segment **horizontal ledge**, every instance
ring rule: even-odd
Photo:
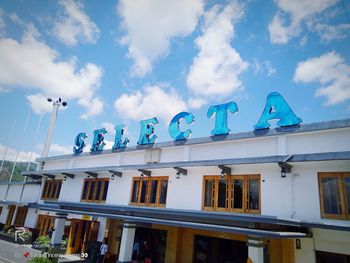
[[[273,136],[306,132],[320,131],[324,130],[345,128],[350,127],[350,119],[344,119],[340,120],[336,120],[312,123],[308,124],[303,124],[299,126],[280,127],[272,129],[254,130],[256,131],[238,133],[225,135],[204,137],[198,138],[194,138],[186,140],[163,142],[145,145],[130,146],[126,148],[122,148],[117,150],[108,149],[100,152],[84,152],[78,155],[74,154],[69,154],[57,156],[53,156],[42,158],[37,158],[36,161],[40,162],[52,160],[61,160],[80,157],[84,157],[98,155],[115,154],[113,153],[135,151],[149,149],[158,149],[177,146],[191,145],[195,145],[216,142],[230,141],[235,140],[266,137]]]
[[[112,218],[125,220],[128,223],[143,223],[160,224],[170,226],[182,227],[187,228],[192,228],[206,230],[225,232],[230,233],[250,235],[262,237],[285,238],[301,238],[310,237],[310,234],[306,233],[298,232],[282,232],[266,230],[248,228],[231,226],[226,226],[222,225],[192,222],[178,220],[164,219],[160,219],[152,217],[143,217],[131,215],[123,215],[102,213],[98,212],[86,211],[84,214],[92,216]],[[51,207],[47,209],[50,211],[57,212],[63,212],[73,214],[81,214],[81,211]],[[45,208],[41,208],[39,209],[46,210]]]
[[[76,174],[96,174],[99,172],[107,172],[111,170],[121,172],[129,170],[137,170],[144,169],[148,170],[155,169],[160,169],[178,167],[187,167],[185,168],[193,167],[227,165],[257,164],[276,163],[283,161],[289,156],[288,163],[299,162],[324,161],[341,160],[350,160],[350,151],[346,151],[342,152],[330,152],[318,153],[296,154],[291,157],[288,155],[281,155],[257,157],[240,158],[205,160],[188,161],[155,163],[131,165],[112,166],[108,166],[84,168],[61,169],[57,170],[44,170],[33,172],[23,172],[22,175],[31,177],[36,175],[41,176],[46,173],[55,174],[61,174],[65,173]]]

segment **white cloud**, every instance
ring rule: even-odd
[[[315,18],[316,15],[320,16],[319,15],[328,8],[335,4],[338,0],[296,0],[292,1],[288,0],[275,0],[276,3],[279,9],[273,18],[271,22],[268,27],[270,35],[270,42],[278,44],[285,44],[289,42],[289,40],[299,35],[302,31],[302,22],[310,25],[310,21]],[[312,27],[309,26],[308,29],[313,31]]]
[[[258,59],[254,58],[252,63],[251,64],[252,68],[254,69],[254,73],[257,74],[264,74],[270,77],[271,76],[276,73],[276,69],[273,67],[271,62],[269,61],[258,61]]]
[[[190,98],[187,103],[189,107],[190,108],[194,109],[198,109],[200,108],[207,103],[207,100],[206,100],[202,98]]]
[[[30,159],[31,158],[31,161],[34,162],[36,158],[40,157],[41,156],[37,153],[33,152],[31,157],[31,153],[32,152],[19,151],[18,153],[17,162],[28,162]],[[7,150],[5,158],[5,160],[11,161],[15,161],[17,153],[17,150],[10,147],[8,147]],[[6,146],[1,144],[0,145],[0,162],[1,162],[4,156],[4,154],[6,150]]]
[[[117,126],[112,123],[108,122],[103,122],[102,124],[102,128],[103,126],[107,131],[109,133],[113,135],[114,133],[115,135],[115,126]]]
[[[82,113],[81,118],[84,119],[88,119],[92,117],[97,115],[103,111],[103,104],[102,100],[98,97],[94,98],[83,98],[79,99],[78,104],[86,108],[87,110],[83,115]]]
[[[0,85],[8,89],[16,87],[38,90],[41,96],[55,98],[61,97],[65,100],[77,99],[79,104],[86,108],[87,112],[81,117],[90,117],[99,114],[102,110],[102,101],[94,95],[96,91],[100,86],[100,81],[102,74],[102,69],[98,66],[89,62],[82,68],[78,69],[75,62],[76,58],[68,61],[61,60],[58,52],[47,45],[38,39],[39,34],[33,25],[28,25],[28,28],[21,41],[19,41],[9,38],[0,39]],[[34,95],[29,101],[39,100],[40,95]],[[36,111],[45,109],[38,106],[40,109],[32,108]]]
[[[66,146],[53,143],[53,144],[50,145],[50,152],[49,150],[50,156],[56,155],[69,154],[73,153],[73,145],[66,145]],[[42,151],[43,147],[43,144],[37,144],[35,147],[40,151]]]
[[[99,36],[99,29],[97,26],[89,17],[84,11],[84,7],[80,1],[74,1],[62,0],[59,2],[63,9],[63,13],[54,24],[53,32],[60,41],[69,46],[73,46],[77,45],[80,41],[84,43],[96,43]]]
[[[179,112],[187,110],[187,105],[178,94],[175,89],[170,88],[165,84],[160,84],[162,85],[147,86],[141,91],[137,91],[133,94],[129,95],[125,94],[122,95],[116,100],[114,105],[116,110],[120,116],[126,119],[140,120],[155,117],[157,117],[164,120],[167,126],[173,116]]]
[[[294,81],[297,82],[309,83],[314,82],[322,85],[320,88],[316,89],[315,96],[325,96],[327,100],[325,105],[332,105],[344,102],[350,99],[350,66],[344,63],[344,58],[335,52],[330,52],[318,57],[309,59],[298,64],[294,76]]]
[[[44,96],[40,94],[35,94],[37,95],[33,95],[27,96],[27,100],[29,104],[33,111],[37,114],[42,114],[53,111],[52,110],[52,103],[50,103],[47,101],[47,97]]]
[[[325,42],[329,42],[336,39],[342,39],[346,37],[349,32],[350,28],[350,24],[330,25],[319,23],[317,23],[314,27],[314,28],[318,33],[320,36],[321,40]]]
[[[121,43],[128,46],[128,56],[133,60],[132,75],[141,77],[152,71],[153,63],[159,59],[166,56],[169,51],[170,41],[176,37],[184,37],[192,33],[196,26],[199,17],[203,11],[203,0],[145,0],[141,1],[135,0],[121,0],[117,7],[118,14],[122,17],[122,27],[126,30],[126,34],[121,39]]]
[[[217,5],[204,14],[204,23],[201,29],[202,33],[195,41],[196,45],[199,49],[199,53],[195,58],[187,77],[187,85],[193,94],[205,96],[215,96],[223,97],[239,90],[242,89],[242,84],[238,77],[248,66],[247,62],[243,61],[239,54],[235,49],[231,47],[230,43],[234,36],[234,25],[243,15],[242,7],[236,3],[232,3],[224,7]]]

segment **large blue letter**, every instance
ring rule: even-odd
[[[175,140],[180,140],[185,139],[192,134],[190,129],[185,130],[187,131],[181,132],[179,127],[180,121],[181,119],[185,119],[185,120],[187,124],[191,124],[194,120],[194,115],[191,113],[185,112],[181,112],[174,116],[169,125],[168,130],[171,137]]]
[[[129,141],[128,137],[127,139],[126,137],[124,141],[122,141],[122,137],[124,132],[124,125],[119,125],[115,127],[116,134],[115,137],[115,141],[113,146],[112,149],[125,148],[126,146]]]
[[[267,97],[267,101],[265,107],[261,116],[258,123],[254,127],[254,129],[265,129],[270,127],[269,120],[275,119],[279,119],[276,125],[281,127],[285,126],[297,125],[302,122],[302,119],[296,116],[292,110],[282,96],[277,92],[271,92]]]
[[[98,129],[93,131],[94,135],[92,146],[90,150],[92,152],[102,151],[104,146],[105,146],[104,140],[104,136],[103,135],[107,132],[105,128],[101,128],[103,129]]]
[[[84,132],[80,133],[76,136],[75,141],[75,146],[73,148],[73,153],[75,154],[79,154],[83,152],[83,149],[86,145],[84,141],[88,136],[84,133],[82,133]]]
[[[212,106],[210,106],[207,113],[207,117],[210,118],[215,114],[216,115],[215,122],[215,128],[211,132],[212,135],[223,135],[227,134],[231,131],[230,130],[227,126],[227,113],[228,111],[232,113],[238,112],[238,108],[236,103],[232,101],[231,102],[224,104]]]
[[[137,144],[142,145],[149,144],[153,144],[155,141],[157,137],[156,135],[151,136],[154,132],[154,126],[152,125],[158,124],[158,121],[156,117],[153,118],[149,119],[148,119],[141,121],[140,120],[141,129],[139,139],[137,143]]]

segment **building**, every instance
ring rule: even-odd
[[[69,238],[67,253],[83,253],[88,251],[92,240],[102,241],[105,236],[109,241],[108,262],[130,262],[133,256],[148,257],[154,262],[233,262],[276,263],[350,262],[350,119],[346,119],[218,136],[143,145],[99,152],[56,156],[38,159],[41,167],[38,171],[23,174],[38,182],[0,184],[1,209],[0,222],[9,225],[22,225],[38,229],[41,235],[52,231],[52,244],[58,244],[65,235]],[[9,190],[5,199],[5,193],[8,186]]]

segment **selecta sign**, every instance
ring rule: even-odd
[[[273,92],[268,95],[264,110],[258,122],[254,127],[255,130],[267,129],[270,127],[269,120],[278,119],[277,126],[282,127],[298,125],[302,122],[301,118],[297,117],[282,96],[277,92]],[[229,134],[230,130],[227,125],[227,119],[228,113],[234,113],[238,111],[237,103],[231,101],[227,103],[218,105],[210,106],[207,113],[207,117],[211,118],[215,116],[215,128],[210,132],[213,136]],[[183,131],[180,128],[180,122],[183,118],[189,126],[194,120],[194,114],[187,112],[180,112],[171,119],[168,129],[169,134],[175,141],[187,139],[192,133],[190,129]],[[154,144],[158,136],[154,134],[154,127],[158,122],[157,117],[152,118],[140,121],[141,128],[139,138],[137,145]],[[105,145],[104,136],[107,132],[105,128],[93,130],[93,140],[90,152],[97,152],[102,151]],[[123,139],[124,125],[117,125],[115,128],[116,133],[114,143],[112,150],[116,150],[121,148],[125,148],[129,142],[128,138]],[[81,132],[75,137],[75,145],[73,149],[74,154],[78,154],[82,153],[83,149],[86,145],[85,140],[87,137],[86,133]]]

